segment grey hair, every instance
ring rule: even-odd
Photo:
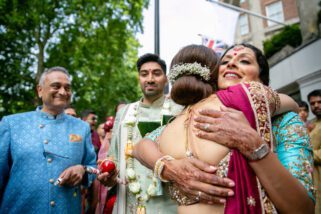
[[[71,77],[69,73],[66,68],[59,66],[54,66],[56,67],[52,67],[45,70],[41,75],[39,79],[39,83],[37,83],[41,86],[45,85],[44,84],[45,79],[46,75],[50,74],[48,73],[57,72],[55,71],[61,72],[67,75],[68,78],[71,82]]]

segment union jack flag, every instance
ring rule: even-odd
[[[214,50],[219,56],[221,56],[227,48],[229,46],[226,43],[221,40],[217,39],[214,39],[210,37],[203,35],[201,35],[202,39],[202,45],[203,45]]]

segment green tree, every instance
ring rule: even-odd
[[[0,62],[1,72],[6,78],[0,82],[0,92],[4,110],[1,115],[34,108],[32,95],[35,84],[33,78],[38,77],[45,67],[60,65],[66,67],[73,76],[74,100],[77,109],[91,108],[97,111],[102,115],[105,110],[109,113],[118,100],[135,100],[139,94],[134,63],[137,57],[137,49],[139,45],[135,39],[135,33],[141,30],[142,10],[148,4],[147,0],[129,0],[125,1],[113,0],[71,0],[46,0],[38,1],[0,0],[0,12],[5,15],[0,17],[0,39],[6,43],[1,43]],[[6,66],[9,59],[11,66]],[[16,107],[19,102],[22,108]]]
[[[0,17],[0,64],[0,116],[13,112],[17,112],[31,109],[33,94],[33,87],[34,83],[32,73],[30,69],[34,61],[34,57],[30,55],[30,51],[33,46],[33,39],[29,32],[34,26],[30,19],[29,19],[24,16],[27,12],[27,6],[20,4],[16,1],[6,1],[0,0],[0,13],[2,14]]]
[[[284,47],[287,45],[289,45],[295,48],[299,46],[302,42],[302,38],[300,28],[298,24],[294,24],[294,25],[284,27],[281,32],[280,32],[276,34],[270,39],[268,39],[263,42],[264,52],[267,58],[271,57],[272,56],[279,51]]]

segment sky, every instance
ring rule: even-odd
[[[236,12],[224,8],[214,3],[209,2],[205,0],[160,0],[160,57],[165,60],[169,68],[171,60],[178,51],[183,47],[190,44],[202,44],[202,38],[199,34],[205,35],[212,38],[225,40],[226,43],[231,44],[234,42],[234,37],[236,25],[236,21],[229,20],[229,13],[236,14]],[[137,36],[142,46],[139,50],[139,55],[141,55],[154,52],[154,0],[151,0],[148,9],[143,11],[144,19],[143,23],[144,29],[144,33]]]

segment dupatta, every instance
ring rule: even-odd
[[[270,112],[269,107],[270,105],[267,99],[266,92],[261,83],[251,82],[244,84],[244,83],[232,86],[225,90],[218,91],[217,95],[223,104],[227,107],[242,111],[249,122],[252,128],[256,129],[262,138],[270,147],[273,151],[271,140],[272,140]],[[235,195],[231,197],[228,197],[225,206],[225,214],[236,214],[247,213],[252,214],[261,213],[265,213],[262,198],[261,186],[252,168],[249,166],[248,161],[238,150],[232,149],[228,169],[228,173],[227,177],[233,180],[235,183],[234,191]]]

